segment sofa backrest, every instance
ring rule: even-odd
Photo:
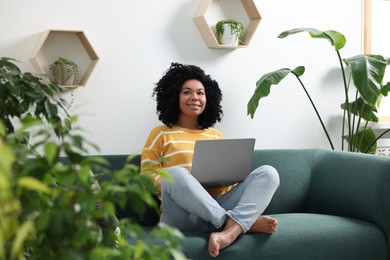
[[[310,149],[305,150],[272,149],[268,150],[255,150],[252,163],[252,169],[267,164],[276,168],[280,176],[280,187],[276,192],[270,204],[267,208],[264,214],[273,214],[299,212],[305,212],[309,211],[311,175],[311,171],[313,159],[316,150]],[[147,211],[145,215],[140,217],[135,214],[129,204],[125,209],[118,208],[117,213],[118,217],[129,217],[139,220],[142,225],[152,225],[158,222],[158,215],[152,210]],[[124,165],[129,155],[106,155],[104,156],[110,163],[112,169],[121,169]],[[140,166],[140,154],[133,156],[131,163]]]
[[[271,165],[278,171],[280,178],[280,185],[264,214],[275,214],[299,212],[305,212],[309,211],[309,206],[311,179],[311,170],[313,162],[313,155],[316,150],[312,149],[302,149],[298,150],[290,149],[276,149],[268,150],[255,150],[252,165],[252,169],[256,168],[262,165]]]

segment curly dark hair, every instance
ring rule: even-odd
[[[220,122],[223,114],[222,108],[220,104],[222,97],[222,93],[217,82],[204,72],[200,67],[193,65],[186,65],[178,63],[171,63],[170,67],[159,81],[153,91],[153,95],[156,99],[157,104],[156,109],[159,120],[169,127],[178,122],[180,112],[179,103],[179,95],[181,88],[185,81],[192,79],[195,79],[200,81],[204,87],[207,101],[205,109],[199,117],[198,122],[199,126],[204,129],[214,126],[217,121]]]

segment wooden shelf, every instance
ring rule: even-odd
[[[38,42],[33,51],[30,61],[38,74],[43,74],[50,75],[49,67],[57,58],[62,57],[74,61],[78,66],[79,73],[78,78],[78,85],[66,86],[67,87],[74,87],[85,86],[99,59],[99,58],[83,31],[79,30],[56,30],[50,29],[44,32],[43,32]]]
[[[260,22],[261,18],[260,14],[253,0],[240,0],[244,8],[249,19],[249,23],[245,30],[243,40],[243,45],[236,46],[232,46],[220,45],[217,40],[216,36],[211,27],[207,21],[205,15],[211,4],[213,0],[202,0],[196,13],[193,19],[206,44],[210,48],[220,48],[229,49],[244,48],[248,46]]]

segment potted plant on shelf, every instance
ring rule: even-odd
[[[328,40],[334,47],[337,55],[343,82],[343,90],[345,94],[345,101],[340,106],[343,111],[342,130],[341,136],[342,140],[341,150],[344,150],[344,141],[349,145],[346,150],[354,152],[375,153],[376,149],[376,143],[379,138],[390,131],[390,129],[376,137],[372,129],[368,124],[370,122],[378,122],[378,118],[375,113],[383,96],[386,96],[390,90],[390,82],[383,83],[386,68],[390,63],[390,59],[386,59],[380,55],[357,55],[353,57],[344,59],[341,58],[340,51],[345,45],[346,39],[344,35],[334,30],[322,31],[311,28],[295,28],[281,33],[278,37],[283,38],[295,34],[303,32],[308,32],[312,38]],[[310,101],[315,111],[329,142],[332,149],[335,149],[330,136],[313,101],[300,77],[305,73],[305,66],[299,66],[294,69],[284,68],[264,74],[257,82],[255,91],[248,103],[247,110],[252,119],[259,104],[260,99],[269,95],[272,85],[278,85],[285,77],[291,73],[297,78],[300,84]],[[351,75],[347,75],[346,70],[348,66]]]
[[[53,79],[54,82],[60,85],[67,86],[72,86],[76,84],[77,84],[78,68],[77,64],[76,64],[72,61],[65,58],[59,57],[54,63],[49,66]]]
[[[219,21],[216,25],[216,34],[218,43],[222,45],[229,45],[233,46],[242,45],[243,41],[244,29],[244,25],[240,22],[237,21],[233,19],[229,19],[227,20],[223,20]]]
[[[84,137],[84,131],[77,124],[77,117],[69,115],[60,96],[64,89],[42,77],[35,76],[30,73],[22,73],[10,58],[0,58],[0,135],[0,259],[173,259],[185,259],[180,250],[181,233],[172,227],[157,225],[149,231],[143,230],[141,226],[130,218],[122,218],[115,222],[116,205],[129,204],[135,212],[142,214],[146,207],[159,208],[152,198],[157,192],[149,175],[139,173],[139,168],[129,162],[121,169],[117,171],[110,170],[108,161],[99,156],[87,156],[90,149],[95,150],[99,148]],[[100,189],[95,189],[97,176],[91,175],[91,169],[99,169],[99,173],[113,176],[100,181]],[[34,138],[29,139],[26,132],[31,132]],[[64,162],[62,156],[68,159]]]

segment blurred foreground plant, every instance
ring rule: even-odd
[[[65,102],[58,97],[63,91],[61,87],[29,73],[22,73],[10,58],[0,58],[0,241],[0,259],[173,259],[185,259],[180,249],[181,232],[168,226],[158,225],[148,232],[131,219],[116,219],[116,206],[135,205],[134,211],[142,215],[147,207],[159,210],[153,197],[157,191],[148,175],[139,173],[138,167],[129,162],[120,170],[112,171],[104,157],[88,156],[89,150],[99,149],[83,136],[83,130],[77,126],[77,117],[68,115]],[[99,179],[102,175],[111,177]],[[96,170],[99,174],[91,174]]]

